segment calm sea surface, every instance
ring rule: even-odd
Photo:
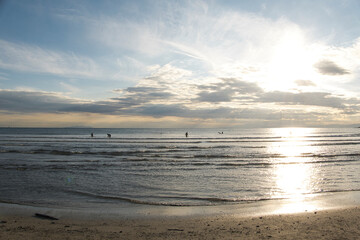
[[[111,205],[130,204],[188,206],[199,206],[229,204],[277,199],[284,199],[316,193],[360,191],[360,128],[342,129],[317,128],[239,129],[108,129],[70,128],[66,129],[44,128],[0,128],[0,202],[32,205],[66,207],[83,207],[87,205]],[[112,134],[111,138],[107,138],[107,133]],[[185,132],[190,133],[186,139]]]

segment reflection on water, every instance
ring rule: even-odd
[[[310,164],[288,164],[286,165],[279,165],[275,168],[276,180],[276,187],[286,196],[294,197],[298,197],[305,193],[309,193],[311,190],[312,170]]]
[[[278,208],[278,212],[296,212],[315,209],[313,208],[317,207],[306,203],[307,193],[310,193],[318,187],[316,185],[318,181],[317,173],[312,164],[309,164],[310,158],[305,157],[317,151],[316,147],[310,145],[304,141],[305,137],[313,134],[314,129],[305,128],[283,128],[281,129],[272,129],[274,136],[282,137],[279,142],[274,142],[269,148],[272,154],[275,154],[279,156],[276,161],[281,161],[275,165],[273,174],[274,180],[274,187],[272,192],[273,198],[289,198],[290,200]]]
[[[272,134],[277,137],[281,138],[279,142],[273,142],[269,148],[273,153],[278,154],[283,157],[282,162],[285,163],[296,162],[301,163],[306,162],[305,156],[315,151],[314,147],[309,145],[308,142],[305,142],[305,138],[313,133],[314,129],[302,128],[283,128],[281,129],[272,129],[273,133]]]

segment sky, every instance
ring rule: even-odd
[[[114,0],[94,1],[0,0],[0,127],[7,127],[169,127],[308,127],[359,126],[360,120],[360,0],[263,0],[235,1],[160,0],[118,1]]]

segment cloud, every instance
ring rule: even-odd
[[[169,92],[168,93],[166,88],[156,87],[143,87],[139,86],[141,87],[131,87],[118,91],[121,95],[121,96],[116,98],[112,98],[113,101],[115,101],[120,104],[128,107],[140,105],[158,101],[162,102],[166,102],[174,96],[174,94]]]
[[[180,104],[145,104],[145,105],[138,107],[136,107],[130,110],[127,110],[127,113],[132,115],[134,114],[141,115],[158,117],[173,116],[182,116],[182,117],[186,116],[189,111],[186,107]]]
[[[138,106],[156,104],[176,104],[180,103],[183,104],[190,101],[194,97],[190,90],[194,84],[187,80],[187,76],[191,76],[191,72],[183,69],[174,67],[169,64],[162,66],[156,66],[152,67],[152,73],[147,77],[142,78],[135,86],[122,89],[115,89],[114,91],[118,96],[110,99],[123,107],[129,107],[127,108]]]
[[[219,102],[230,102],[242,96],[257,93],[261,93],[263,90],[255,83],[248,82],[240,80],[233,78],[222,78],[219,82],[200,85],[196,87],[201,90],[197,95],[199,96],[195,100],[202,102],[210,102],[214,103]]]
[[[253,67],[261,63],[269,61],[281,41],[289,36],[302,37],[304,33],[300,27],[294,23],[283,18],[275,19],[266,18],[262,16],[244,12],[237,12],[222,8],[215,3],[208,3],[201,1],[188,1],[180,3],[171,1],[164,4],[151,4],[147,12],[139,12],[133,9],[132,15],[125,19],[122,14],[114,16],[89,16],[81,20],[87,30],[88,38],[112,50],[129,52],[135,55],[157,60],[170,59],[178,62],[191,61],[196,68],[212,72],[219,77],[226,76],[233,76],[244,71],[243,67],[238,70],[238,66]],[[233,62],[238,62],[235,67]]]
[[[322,60],[318,62],[313,66],[322,74],[325,75],[342,75],[349,74],[351,73],[347,70],[339,66],[335,63],[331,61],[327,60]]]
[[[343,96],[331,94],[322,84],[322,78],[340,82],[336,76],[340,76],[346,80],[353,76],[358,63],[354,64],[360,44],[345,48],[332,47],[322,43],[313,44],[313,39],[307,38],[305,30],[285,18],[270,19],[260,15],[220,8],[213,8],[212,4],[199,1],[188,1],[180,4],[171,1],[164,4],[150,2],[153,8],[146,11],[139,11],[140,8],[130,9],[130,14],[120,9],[117,15],[109,16],[98,14],[76,17],[80,12],[65,11],[61,13],[61,18],[66,19],[68,15],[73,15],[70,19],[85,28],[85,36],[80,36],[79,42],[85,40],[86,45],[101,49],[103,63],[110,63],[113,71],[104,73],[99,64],[90,58],[67,52],[54,51],[27,44],[13,43],[0,40],[0,67],[5,69],[33,73],[45,73],[68,77],[98,78],[103,77],[112,78],[114,71],[116,78],[123,80],[125,76],[136,76],[136,80],[129,86],[120,81],[115,83],[113,92],[116,96],[100,101],[81,100],[73,98],[67,98],[57,93],[34,91],[0,91],[0,110],[12,112],[34,113],[98,113],[115,116],[129,116],[176,117],[197,120],[212,119],[219,120],[230,119],[235,122],[241,119],[251,122],[277,120],[295,121],[297,117],[313,123],[327,115],[336,119],[335,113],[347,115],[359,113],[359,100],[355,98],[350,101],[345,92]],[[311,87],[312,92],[294,92],[294,86],[303,87]],[[61,85],[69,90],[78,90],[67,84],[63,79]],[[342,89],[338,88],[337,94],[341,94]],[[87,92],[87,85],[83,91]]]
[[[233,89],[235,91],[241,94],[248,94],[259,93],[263,92],[263,88],[259,87],[257,83],[245,81],[240,79],[232,78],[221,78],[222,82],[223,80],[222,84],[218,84],[217,87],[221,87],[221,88],[225,87],[229,87]]]
[[[192,75],[191,71],[174,66],[171,64],[166,64],[162,66],[153,66],[152,68],[152,72],[150,76],[146,77],[146,79],[153,79],[160,82],[161,83],[168,83],[177,81],[177,80],[185,78]]]
[[[297,86],[305,87],[314,86],[315,88],[316,84],[310,80],[297,80],[294,82],[298,85]]]
[[[87,57],[77,55],[73,53],[67,53],[54,51],[41,48],[40,47],[26,44],[8,42],[0,39],[0,68],[17,71],[25,72],[55,74],[53,75],[83,77],[90,78],[99,77],[101,71],[99,66],[91,59]]]
[[[332,96],[330,93],[318,92],[308,92],[298,93],[282,92],[277,91],[273,92],[268,92],[263,94],[257,101],[263,102],[278,103],[294,105],[304,105],[328,107],[341,109],[345,109],[345,100],[341,98]]]
[[[64,97],[60,97],[58,94],[52,93],[42,92],[20,91],[4,90],[0,90],[0,109],[13,112],[57,112],[61,108],[69,105],[73,103],[73,101]]]
[[[149,66],[159,64],[164,71],[167,64],[191,73],[195,81],[200,77],[232,78],[245,79],[250,82],[257,82],[264,88],[268,90],[281,90],[294,88],[294,79],[306,79],[316,84],[311,86],[317,88],[321,91],[331,91],[331,86],[326,90],[319,79],[320,75],[337,76],[344,76],[342,83],[351,81],[358,66],[357,61],[357,54],[360,44],[346,47],[331,46],[327,43],[313,39],[308,30],[284,17],[272,18],[257,14],[222,7],[215,2],[194,1],[176,2],[165,2],[143,2],[148,10],[144,11],[135,3],[127,3],[118,8],[119,14],[114,15],[92,14],[85,11],[80,14],[62,13],[63,16],[70,15],[69,19],[83,27],[87,43],[101,49],[105,55],[117,56],[117,72],[116,77],[120,79],[129,78],[133,81],[135,76],[143,82],[142,77],[146,75],[144,70]],[[199,99],[208,101],[211,95],[222,101],[232,100],[232,95],[224,92],[217,95],[212,92],[204,90]],[[308,82],[297,82],[298,86],[310,86]],[[340,82],[334,82],[330,84],[339,86]],[[321,59],[333,59],[324,61],[317,61]],[[155,78],[161,78],[159,73]]]
[[[232,100],[232,95],[235,93],[230,89],[225,89],[223,90],[211,92],[207,91],[203,91],[198,94],[199,97],[197,99],[198,101],[205,102],[231,102]]]
[[[119,114],[122,107],[109,101],[101,101],[103,102],[85,103],[80,104],[78,103],[74,104],[74,103],[63,106],[57,110],[59,111],[57,112],[61,112],[65,113],[67,112],[82,113],[94,113],[109,114],[113,115],[114,114]]]
[[[22,114],[28,116],[39,114],[58,114],[62,116],[66,114],[75,114],[79,117],[85,114],[102,114],[105,123],[109,118],[114,123],[116,115],[120,119],[130,117],[138,119],[145,118],[152,122],[164,118],[176,118],[179,124],[183,122],[195,122],[219,125],[250,124],[249,126],[280,126],[295,123],[309,125],[315,125],[324,120],[333,121],[341,115],[343,119],[353,119],[360,114],[360,99],[345,99],[333,96],[328,93],[313,92],[309,93],[265,92],[254,89],[247,92],[249,98],[242,98],[240,102],[236,102],[241,96],[236,95],[242,89],[232,90],[233,103],[227,102],[222,105],[217,102],[189,102],[185,99],[174,101],[172,96],[178,93],[162,92],[163,89],[146,87],[132,87],[118,91],[123,96],[102,101],[87,101],[66,97],[58,93],[49,92],[31,91],[0,90],[0,114],[8,119],[12,116]],[[247,86],[252,85],[238,80],[225,81],[221,79],[218,83],[202,87],[214,90],[216,86]],[[320,111],[317,107],[327,107]],[[85,119],[82,125],[88,125]],[[100,121],[99,115],[95,118]]]
[[[114,106],[110,101],[106,102],[99,102],[83,101],[78,99],[74,99],[66,97],[58,93],[47,92],[31,91],[0,90],[0,110],[11,112],[30,113],[50,113],[73,112],[107,113],[113,113],[119,110],[119,106]]]

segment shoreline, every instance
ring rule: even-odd
[[[119,211],[112,214],[111,210],[97,211],[89,209],[59,209],[29,206],[0,203],[0,239],[14,240],[19,239],[170,239],[285,239],[356,239],[360,234],[360,228],[357,224],[360,220],[360,191],[352,192],[325,194],[285,200],[274,200],[262,202],[222,206],[188,207],[146,206],[134,205],[128,210],[131,214]],[[40,216],[44,214],[50,217]]]
[[[360,228],[357,224],[360,220],[360,205],[358,206],[337,209],[285,214],[251,216],[241,216],[234,214],[221,214],[210,216],[165,217],[136,219],[74,219],[66,217],[55,220],[40,218],[28,214],[20,215],[0,215],[0,239],[20,239],[170,239],[231,239],[235,238],[242,239],[356,239],[360,234]]]
[[[221,215],[233,215],[237,216],[248,217],[284,214],[293,214],[327,210],[348,208],[360,206],[360,191],[349,191],[347,192],[338,192],[302,195],[288,199],[279,199],[229,204],[224,204],[205,206],[174,206],[152,205],[123,203],[110,205],[102,204],[85,205],[80,208],[72,207],[58,207],[34,205],[25,205],[0,202],[0,216],[18,216],[29,215],[37,213],[53,216],[57,218],[69,218],[82,220],[91,219],[95,217],[102,220],[145,219],[172,218],[183,217],[209,217]]]

